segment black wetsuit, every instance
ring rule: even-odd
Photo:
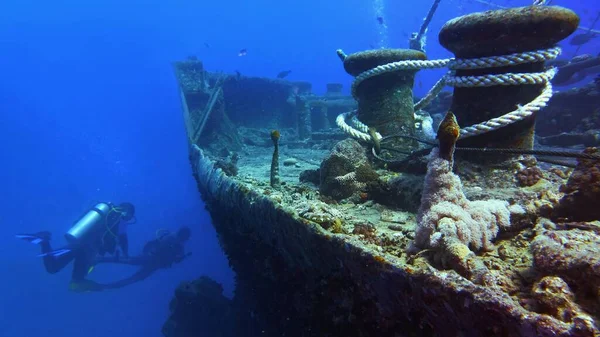
[[[53,274],[61,270],[72,261],[74,261],[72,276],[72,281],[84,281],[89,271],[90,267],[92,267],[98,254],[103,256],[107,253],[111,254],[115,254],[117,245],[119,245],[124,256],[128,256],[128,241],[126,233],[119,234],[119,227],[121,223],[121,218],[119,213],[111,212],[106,220],[106,230],[92,243],[85,245],[67,245],[61,248],[69,250],[68,252],[58,256],[49,253],[53,251],[49,240],[45,240],[41,242],[42,253],[45,254],[43,258],[44,265],[47,272]]]
[[[143,254],[140,256],[121,259],[99,257],[95,263],[117,263],[141,266],[138,271],[129,277],[119,281],[102,285],[104,289],[111,289],[120,288],[143,280],[147,278],[157,270],[170,267],[175,263],[179,263],[189,255],[185,253],[184,244],[177,239],[175,235],[171,234],[151,241],[146,244],[143,249]]]
[[[72,281],[80,281],[84,280],[94,260],[97,251],[90,246],[77,247],[68,245],[62,248],[70,250],[66,253],[58,256],[55,256],[47,253],[53,252],[49,241],[43,241],[41,244],[43,254],[47,254],[43,258],[44,265],[47,272],[51,274],[57,273],[73,260],[74,262],[72,276]]]

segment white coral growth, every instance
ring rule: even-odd
[[[357,172],[353,171],[344,175],[335,177],[334,179],[339,183],[342,185],[346,186],[350,186],[354,188],[354,189],[361,190],[365,188],[366,188],[366,184],[357,180],[356,173]]]
[[[459,177],[452,172],[452,163],[439,157],[437,147],[430,154],[421,202],[417,217],[416,235],[413,243],[414,247],[419,249],[440,247],[442,237],[449,238],[454,238],[469,246],[471,250],[476,251],[481,249],[488,250],[493,247],[492,240],[494,240],[500,228],[510,227],[510,213],[507,201],[497,200],[491,200],[469,201],[463,193],[462,184]]]

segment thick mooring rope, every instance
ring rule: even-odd
[[[450,63],[451,59],[444,59],[440,60],[409,60],[393,62],[375,67],[360,74],[356,77],[351,87],[351,93],[354,98],[357,98],[357,87],[364,81],[370,78],[384,74],[404,70],[410,70],[433,69],[446,67]]]
[[[460,138],[465,138],[493,131],[522,120],[529,117],[546,106],[553,93],[552,85],[548,79],[541,94],[532,101],[531,102],[519,107],[515,110],[499,117],[493,118],[487,121],[467,127],[461,129],[460,133]],[[553,77],[556,71],[555,69],[551,69],[552,74],[548,74],[549,79]]]
[[[367,133],[368,129],[368,126],[361,122],[357,118],[353,118],[355,126],[356,127],[352,127],[345,122],[347,118],[356,116],[356,111],[352,111],[340,114],[336,117],[336,123],[341,130],[349,135],[354,138],[362,140],[368,142],[372,142],[371,136]],[[375,134],[379,141],[382,137],[381,134],[377,133]],[[365,131],[359,131],[363,129]]]
[[[395,62],[379,66],[364,72],[358,75],[352,85],[351,91],[354,98],[358,98],[356,90],[360,84],[367,79],[387,73],[405,70],[415,70],[447,67],[451,70],[435,84],[425,97],[415,104],[415,110],[419,110],[428,105],[441,91],[445,85],[460,87],[483,87],[499,85],[525,85],[544,84],[544,88],[539,96],[532,101],[502,116],[474,125],[462,128],[460,138],[465,138],[496,130],[529,117],[536,112],[546,106],[553,93],[552,86],[550,82],[556,73],[556,69],[552,68],[546,71],[537,73],[510,73],[493,75],[471,76],[454,76],[455,70],[472,69],[480,69],[498,67],[512,66],[520,64],[542,62],[555,59],[560,53],[560,47],[554,47],[548,49],[500,56],[496,56],[473,59],[413,60]],[[366,141],[372,141],[367,126],[356,118],[356,111],[339,114],[335,121],[339,128],[353,137]],[[353,127],[346,123],[346,119],[352,117]],[[381,139],[381,135],[376,132],[375,136]]]

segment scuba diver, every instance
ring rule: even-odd
[[[43,261],[46,271],[51,274],[55,274],[72,261],[74,262],[71,281],[69,286],[71,290],[77,291],[81,288],[87,289],[95,283],[85,279],[93,267],[94,262],[97,256],[103,256],[108,253],[112,255],[119,256],[118,246],[125,257],[128,257],[128,241],[126,229],[129,224],[135,223],[135,208],[132,203],[125,202],[116,206],[111,203],[100,202],[82,216],[65,235],[66,245],[59,249],[53,250],[50,243],[51,233],[44,231],[33,234],[19,234],[15,237],[31,243],[40,245],[42,253],[38,256],[43,257]]]
[[[184,244],[188,241],[191,236],[191,231],[189,227],[183,226],[175,233],[164,231],[153,240],[146,243],[140,256],[122,258],[118,256],[112,257],[97,257],[95,264],[106,263],[115,263],[139,266],[140,268],[132,275],[122,280],[106,284],[91,282],[87,284],[88,288],[87,291],[100,291],[106,289],[115,289],[124,287],[144,280],[160,269],[170,268],[174,264],[182,262],[185,258],[189,257],[192,253],[185,253]]]

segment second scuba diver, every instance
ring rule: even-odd
[[[191,231],[189,227],[183,226],[175,233],[167,232],[161,235],[157,235],[157,238],[145,244],[141,255],[127,258],[113,257],[98,257],[95,262],[98,264],[103,263],[115,263],[139,266],[139,270],[132,275],[122,280],[106,284],[92,283],[88,284],[88,291],[100,291],[106,289],[117,289],[144,280],[158,270],[168,268],[174,264],[182,262],[186,258],[192,253],[185,253],[184,244],[188,241],[191,236]]]
[[[128,224],[135,223],[135,208],[132,204],[127,202],[116,205],[106,202],[102,202],[97,204],[73,225],[65,235],[67,245],[54,251],[50,245],[51,233],[45,231],[32,234],[19,234],[15,237],[31,243],[40,245],[45,268],[48,273],[53,274],[61,270],[73,260],[74,264],[71,281],[69,286],[71,290],[76,291],[92,290],[96,283],[85,279],[98,256],[103,256],[108,253],[118,257],[117,245],[125,257],[128,258],[128,240],[126,230]]]

